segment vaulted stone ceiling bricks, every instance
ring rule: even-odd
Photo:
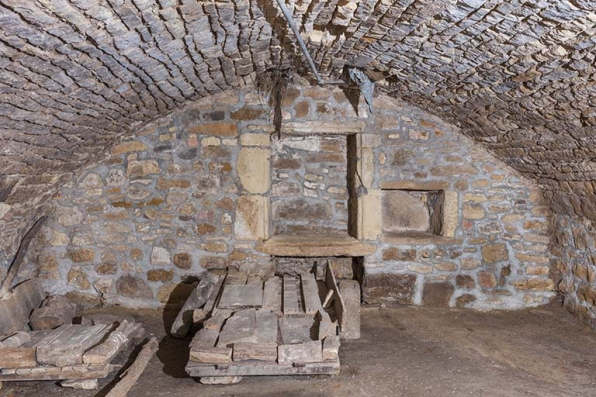
[[[418,105],[458,124],[464,133],[487,146],[504,161],[539,180],[557,211],[596,219],[594,199],[596,168],[595,124],[596,94],[595,54],[596,36],[596,3],[591,1],[407,0],[304,0],[287,2],[324,80],[336,80],[347,65],[362,68],[379,80],[380,90]],[[273,0],[206,1],[188,0],[0,0],[0,173],[5,176],[1,192],[17,182],[9,176],[20,175],[20,183],[59,183],[64,177],[103,152],[134,125],[144,123],[200,97],[253,83],[255,76],[272,67],[291,67],[306,75],[306,63],[289,28]]]

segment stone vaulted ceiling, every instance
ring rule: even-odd
[[[537,177],[558,211],[596,218],[594,199],[596,168],[596,73],[596,3],[588,0],[558,1],[536,0],[527,1],[471,0],[452,1],[391,0],[287,1],[323,79],[338,79],[346,65],[365,69],[378,79],[381,90],[419,105],[458,124],[464,133],[489,147],[497,156],[521,171]],[[91,160],[137,123],[143,123],[197,98],[254,82],[255,76],[271,67],[306,66],[295,40],[273,0],[204,1],[185,0],[0,0],[0,173],[6,176],[20,175],[19,181],[55,181]],[[6,178],[3,185],[16,183]]]

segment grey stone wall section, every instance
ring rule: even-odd
[[[40,249],[35,257],[38,271],[48,290],[134,307],[162,305],[175,299],[186,279],[201,275],[205,271],[220,272],[232,266],[267,274],[274,268],[269,256],[256,251],[257,240],[245,237],[254,231],[236,228],[239,211],[266,201],[270,194],[266,178],[252,179],[241,173],[240,153],[248,148],[259,156],[266,156],[273,127],[267,99],[246,88],[202,99],[135,131],[134,135],[114,145],[104,159],[83,169],[75,178],[52,196],[48,226],[39,238]],[[318,121],[335,123],[362,122],[366,133],[363,137],[373,156],[372,191],[394,180],[419,180],[439,183],[458,194],[457,226],[451,239],[428,242],[396,243],[379,238],[375,254],[364,258],[365,298],[373,303],[420,303],[442,300],[441,305],[496,309],[528,307],[544,304],[554,296],[554,284],[549,272],[549,235],[547,227],[550,214],[537,187],[460,133],[459,129],[420,109],[382,95],[375,99],[375,115],[368,114],[362,105],[357,114],[341,90],[305,86],[294,88],[287,95],[284,110],[286,122]],[[434,297],[423,299],[424,291],[432,291]]]

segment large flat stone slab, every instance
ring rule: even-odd
[[[363,243],[355,238],[348,235],[323,235],[313,234],[311,235],[283,235],[275,236],[264,242],[257,245],[256,249],[261,252],[279,256],[297,256],[308,257],[331,256],[364,256],[373,254],[376,249],[375,245]]]

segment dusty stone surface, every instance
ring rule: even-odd
[[[387,190],[383,192],[383,200],[382,204],[383,212],[383,231],[387,233],[395,232],[414,231],[420,231],[424,232],[430,230],[430,215],[427,205],[418,197],[406,191],[396,190]]]
[[[347,233],[348,227],[347,152],[347,140],[345,136],[326,136],[320,135],[300,136],[287,135],[273,141],[272,186],[273,234]],[[317,132],[315,127],[313,134]]]
[[[363,255],[364,297],[375,303],[421,303],[425,283],[450,283],[455,289],[448,305],[456,307],[458,297],[467,294],[477,298],[466,302],[477,308],[513,308],[543,304],[555,295],[546,269],[549,265],[547,217],[549,213],[536,186],[461,135],[456,128],[423,111],[384,96],[377,97],[375,114],[357,113],[340,89],[295,86],[286,100],[287,130],[281,141],[273,134],[269,112],[249,111],[269,108],[262,96],[251,90],[238,90],[201,100],[137,130],[101,161],[86,168],[53,197],[49,220],[28,263],[31,274],[37,272],[50,292],[79,292],[103,301],[138,306],[160,306],[181,281],[201,276],[205,270],[216,271],[239,267],[265,274],[274,267],[270,257],[262,249],[262,241],[274,235],[273,226],[296,233],[315,224],[324,231],[350,229],[354,217],[363,242],[351,241],[330,254],[329,247],[311,247],[324,239],[316,237],[306,244],[308,251],[277,251],[277,255]],[[441,208],[449,213],[451,238],[414,235],[405,240],[391,240],[382,230],[382,192],[388,189],[417,188],[419,181],[450,196],[451,209]],[[120,288],[134,299],[120,294],[117,281],[128,275],[139,281],[129,288]],[[375,288],[379,275],[408,276],[407,288],[392,278]],[[471,276],[476,287],[457,286],[457,275]],[[484,217],[468,219],[463,208],[473,205]],[[358,212],[356,216],[345,208],[351,189]],[[308,115],[299,118],[296,106],[300,103],[310,104]],[[489,261],[483,259],[483,250],[500,247]],[[265,160],[270,150],[271,182],[259,173],[269,174]],[[345,137],[346,130],[362,131],[362,136]],[[290,129],[301,134],[299,139],[287,139]],[[351,154],[354,165],[345,158],[353,148],[362,149]],[[361,180],[367,191],[356,195]],[[317,198],[306,195],[308,189],[317,192]],[[241,153],[252,154],[247,159],[240,161]],[[248,195],[247,186],[253,191],[267,191]],[[329,135],[315,135],[322,129]]]
[[[4,270],[17,249],[19,238],[46,209],[42,206],[71,178],[73,171],[101,157],[124,136],[132,136],[137,126],[176,109],[193,100],[249,84],[269,67],[282,68],[303,59],[277,8],[256,1],[224,2],[206,6],[198,3],[120,2],[113,4],[91,1],[73,4],[67,2],[22,4],[2,1],[2,86],[0,175],[0,267]],[[593,176],[594,117],[593,112],[594,10],[590,1],[564,2],[413,2],[408,4],[380,2],[305,2],[296,5],[292,11],[323,78],[336,79],[347,64],[365,69],[378,81],[379,90],[421,106],[459,125],[463,133],[481,143],[514,168],[536,178],[545,191],[551,208],[558,214],[596,219]],[[218,139],[236,139],[238,126],[225,120],[220,110],[198,115],[210,124],[193,126],[191,131]],[[340,92],[330,102],[313,104],[296,95],[288,97],[283,106],[294,104],[293,114],[301,117],[329,113],[347,114],[333,105]],[[158,171],[154,162],[131,158],[126,168],[129,177],[143,178]],[[232,120],[240,122],[264,115],[267,111],[243,104],[230,112]],[[433,140],[433,131],[421,127],[403,131],[402,137],[424,144]],[[472,168],[453,165],[431,169],[433,175],[473,174]],[[113,155],[142,153],[145,143],[132,143],[114,148]],[[478,203],[465,206],[470,222],[490,214]],[[409,155],[406,149],[384,157],[394,164],[404,164]],[[101,192],[96,177],[91,177],[86,185],[90,198]],[[206,152],[211,156],[224,156],[226,151],[216,146]],[[383,128],[399,127],[399,120],[383,120]],[[117,185],[123,173],[115,174],[105,182]],[[194,156],[193,147],[178,154],[184,159]],[[130,201],[120,201],[118,208],[131,208]],[[323,102],[327,97],[314,92],[312,98]],[[164,136],[162,149],[170,144]],[[197,116],[189,113],[184,122]]]
[[[595,332],[580,324],[562,309],[485,313],[467,310],[440,310],[417,307],[393,309],[362,309],[362,337],[357,340],[343,341],[339,351],[342,369],[338,376],[282,377],[246,377],[237,385],[223,386],[204,386],[185,375],[183,356],[187,355],[189,340],[162,339],[159,350],[130,392],[129,397],[168,394],[184,397],[233,395],[270,396],[276,395],[309,396],[357,396],[369,394],[382,397],[400,395],[418,397],[452,395],[456,396],[473,395],[495,397],[509,397],[528,392],[547,397],[571,396],[582,397],[590,395],[593,390],[594,360],[589,347],[596,343]],[[4,384],[2,392],[14,396],[81,397],[95,396],[98,391],[67,390],[56,386],[53,382],[10,382]],[[119,310],[116,314],[130,316],[146,325],[149,333],[165,338],[163,318],[169,319],[167,313],[143,311],[125,311]],[[107,378],[99,381],[99,393],[107,393],[118,370]],[[131,347],[116,359],[116,364],[124,364],[131,353]],[[394,357],[405,359],[410,365],[404,365]]]

